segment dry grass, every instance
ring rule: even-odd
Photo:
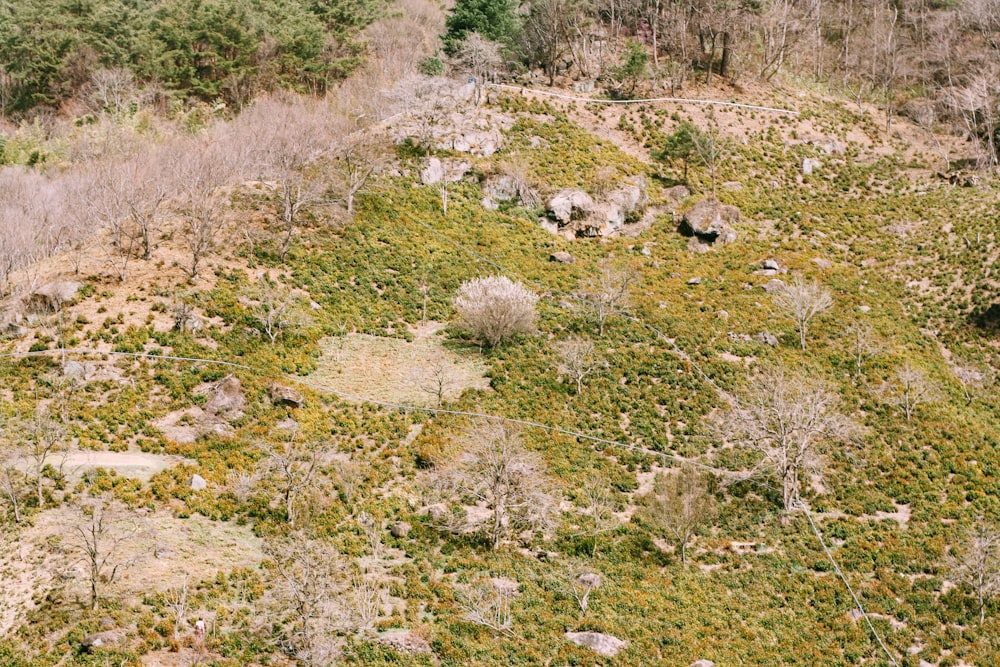
[[[217,572],[256,565],[262,558],[261,543],[248,526],[212,521],[197,514],[184,520],[163,514],[146,517],[150,528],[150,539],[135,543],[137,566],[126,569],[109,594],[120,596],[143,595],[177,586],[188,576],[195,581],[213,577]],[[0,637],[15,625],[22,613],[32,608],[35,599],[44,599],[46,593],[57,586],[62,587],[67,598],[86,600],[88,584],[82,563],[63,547],[72,513],[64,507],[46,511],[36,516],[34,525],[22,530],[17,541],[0,545],[0,578],[5,582],[0,596]]]
[[[461,356],[443,346],[442,324],[430,322],[416,329],[413,342],[360,334],[331,338],[321,342],[322,356],[317,370],[309,377],[310,381],[339,393],[369,400],[421,405],[437,404],[437,389],[441,387],[443,400],[455,400],[465,389],[487,389],[490,381],[485,377],[486,366],[479,357]]]

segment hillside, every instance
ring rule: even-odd
[[[388,16],[368,29],[384,36],[364,68],[324,101],[284,94],[260,98],[237,117],[200,117],[190,137],[161,119],[101,118],[94,124],[131,138],[114,149],[76,150],[91,138],[86,124],[57,139],[31,138],[51,156],[45,169],[4,172],[3,220],[99,220],[77,237],[55,225],[4,267],[0,495],[0,665],[792,665],[991,665],[1000,662],[998,495],[1000,412],[992,381],[998,353],[996,179],[990,172],[938,174],[980,148],[896,117],[826,89],[795,84],[689,84],[680,101],[621,102],[564,86],[495,85],[413,72],[429,40],[400,56],[410,38],[435,34],[444,19],[428,3],[421,14]],[[496,276],[521,315],[491,329],[474,327],[477,280]],[[151,166],[162,189],[148,218],[107,195],[138,192],[109,177]],[[992,584],[975,588],[971,553]],[[54,202],[43,217],[27,201]],[[386,54],[407,64],[391,72]]]

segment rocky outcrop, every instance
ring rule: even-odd
[[[560,191],[546,203],[547,215],[561,227],[565,227],[576,221],[584,220],[594,211],[595,205],[593,200],[585,191],[578,189],[565,189]]]
[[[733,226],[740,221],[740,210],[734,206],[723,204],[717,200],[707,199],[699,202],[683,214],[679,230],[683,234],[691,237],[689,249],[696,252],[705,252],[709,250],[715,245],[723,245],[736,241],[737,233]]]
[[[25,299],[25,308],[39,312],[57,312],[65,306],[74,303],[82,283],[71,281],[53,281],[40,286]]]
[[[239,379],[232,375],[225,377],[214,385],[209,393],[209,397],[203,408],[207,413],[221,417],[228,420],[237,419],[243,415],[243,409],[247,402]]]
[[[548,200],[546,207],[548,223],[546,227],[555,232],[571,238],[578,237],[608,237],[623,233],[630,222],[634,222],[646,203],[646,198],[643,180],[637,179],[608,192],[597,201],[581,189],[573,188],[561,190]]]
[[[301,393],[287,386],[275,383],[269,386],[268,391],[273,404],[296,408],[301,407],[304,403],[304,398]]]
[[[623,649],[627,646],[627,642],[610,635],[594,632],[566,632],[565,637],[579,646],[590,648],[600,655],[610,657],[617,655]]]
[[[421,171],[421,182],[425,185],[456,182],[462,180],[471,169],[471,163],[467,160],[447,159],[443,160],[433,156],[426,161]]]

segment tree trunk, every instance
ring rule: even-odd
[[[711,36],[710,45],[710,49],[708,53],[707,64],[707,73],[706,84],[711,86],[714,63],[714,56],[716,49],[716,33],[713,32]]]
[[[729,76],[729,68],[732,51],[732,41],[730,33],[728,31],[723,33],[722,57],[720,65],[720,75],[724,77]]]

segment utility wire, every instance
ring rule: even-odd
[[[794,110],[716,100],[668,97],[656,98],[646,98],[617,100],[613,99],[590,98],[574,96],[548,91],[504,84],[487,83],[486,86],[491,88],[513,90],[575,101],[603,104],[636,104],[662,102],[711,106],[722,106],[768,112],[794,116],[798,116],[799,112]]]

